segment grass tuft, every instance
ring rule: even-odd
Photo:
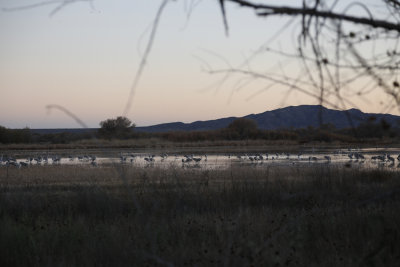
[[[171,168],[137,168],[132,166],[91,168],[86,166],[35,166],[19,169],[9,168],[7,177],[5,168],[0,168],[0,266],[53,266],[57,265],[76,266],[159,266],[163,265],[192,266],[273,266],[398,266],[400,262],[400,175],[398,171],[371,169],[350,169],[331,166],[295,166],[291,167],[273,166],[266,168],[239,167],[225,170],[208,170]]]

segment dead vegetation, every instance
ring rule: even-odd
[[[219,266],[223,265],[234,266],[356,266],[375,265],[396,266],[400,261],[399,239],[400,225],[399,207],[400,173],[392,170],[342,168],[331,166],[273,167],[262,169],[244,167],[221,170],[192,170],[177,168],[161,169],[126,166],[93,168],[82,166],[33,166],[25,169],[10,169],[6,179],[6,168],[0,168],[0,262],[2,266],[46,266],[63,265],[86,266],[90,265],[103,266],[156,266],[160,265],[179,266]]]

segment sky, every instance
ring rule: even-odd
[[[288,92],[279,85],[271,85],[260,79],[250,79],[231,74],[224,80],[224,74],[210,73],[209,69],[218,70],[241,66],[248,58],[252,59],[248,67],[281,73],[301,73],[298,62],[275,55],[251,56],[263,45],[267,44],[285,51],[295,48],[294,38],[298,25],[292,24],[285,26],[290,20],[282,17],[264,19],[256,17],[253,12],[231,5],[227,6],[229,33],[225,33],[218,1],[209,0],[197,1],[171,1],[164,9],[152,48],[132,100],[132,105],[126,115],[124,110],[150,34],[151,26],[161,2],[160,0],[133,1],[125,0],[93,0],[93,7],[87,2],[78,2],[66,6],[51,16],[51,12],[57,5],[47,5],[16,11],[0,11],[0,125],[10,128],[79,128],[79,124],[67,114],[55,109],[45,109],[49,105],[60,105],[76,115],[89,127],[98,127],[100,121],[122,115],[126,116],[138,126],[144,126],[176,121],[189,122],[258,113],[291,105],[318,104],[318,100],[298,92]],[[346,108],[356,107],[365,112],[387,112],[398,115],[398,109],[384,110],[381,104],[388,100],[382,93],[375,91],[362,98],[351,95],[347,96],[354,105],[347,104]],[[30,0],[0,0],[0,9],[45,2]]]

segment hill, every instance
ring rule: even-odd
[[[287,129],[293,129],[306,128],[310,126],[314,127],[318,127],[323,124],[332,124],[338,129],[357,127],[360,123],[365,122],[371,118],[375,118],[376,121],[383,119],[389,124],[393,126],[400,126],[400,116],[388,114],[372,113],[365,113],[357,109],[351,109],[342,111],[340,110],[329,109],[319,105],[301,105],[299,106],[290,106],[257,114],[251,114],[243,117],[255,120],[259,128],[264,130]],[[202,121],[197,121],[190,123],[174,122],[142,127],[136,127],[134,131],[141,132],[146,132],[150,133],[180,131],[203,131],[220,129],[226,127],[238,117],[229,117],[212,120]],[[86,129],[78,128],[76,129],[31,129],[32,133],[45,134],[50,134],[66,132],[73,133],[88,133],[98,130],[95,128]]]
[[[357,126],[361,123],[373,118],[377,121],[383,119],[388,123],[394,126],[400,125],[400,116],[390,115],[392,114],[365,113],[357,109],[351,109],[342,111],[338,110],[329,109],[319,105],[301,105],[299,106],[292,106],[256,114],[251,114],[243,117],[255,120],[259,128],[264,130],[287,129],[291,128],[295,129],[300,128],[305,128],[309,126],[318,127],[323,124],[332,124],[338,129],[348,128]],[[227,127],[231,122],[239,117],[229,117],[214,120],[202,121],[197,121],[190,123],[175,122],[143,127],[135,127],[136,131],[145,132],[187,131],[214,130]]]

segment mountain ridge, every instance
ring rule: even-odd
[[[329,109],[320,105],[300,105],[298,106],[290,106],[255,114],[251,114],[241,117],[231,117],[202,121],[197,121],[189,123],[176,122],[159,124],[150,126],[136,127],[135,130],[141,132],[157,132],[180,131],[198,131],[215,130],[227,127],[230,123],[239,118],[247,118],[255,120],[257,122],[259,129],[270,130],[294,128],[318,127],[322,124],[333,124],[337,129],[355,127],[373,117],[378,121],[383,119],[388,123],[392,125],[400,125],[400,116],[390,114],[372,113],[364,113],[358,109],[352,108],[344,111],[339,110]]]
[[[148,126],[141,126],[135,127],[135,131],[140,132],[147,132],[151,133],[179,131],[200,131],[215,130],[225,128],[236,119],[241,118],[247,118],[255,120],[259,128],[265,130],[288,129],[295,129],[311,127],[318,127],[322,124],[331,124],[340,129],[353,127],[357,127],[360,123],[365,122],[373,116],[377,121],[383,119],[391,125],[400,126],[400,116],[390,114],[372,113],[365,113],[357,109],[353,108],[346,110],[341,110],[329,109],[320,105],[300,105],[298,106],[290,106],[255,114],[251,114],[241,117],[228,117],[211,120],[200,120],[189,123],[177,122],[172,122],[164,123]],[[97,131],[98,128],[90,128],[86,129],[81,128],[77,129],[31,129],[32,132],[42,134],[68,132],[77,133]]]

